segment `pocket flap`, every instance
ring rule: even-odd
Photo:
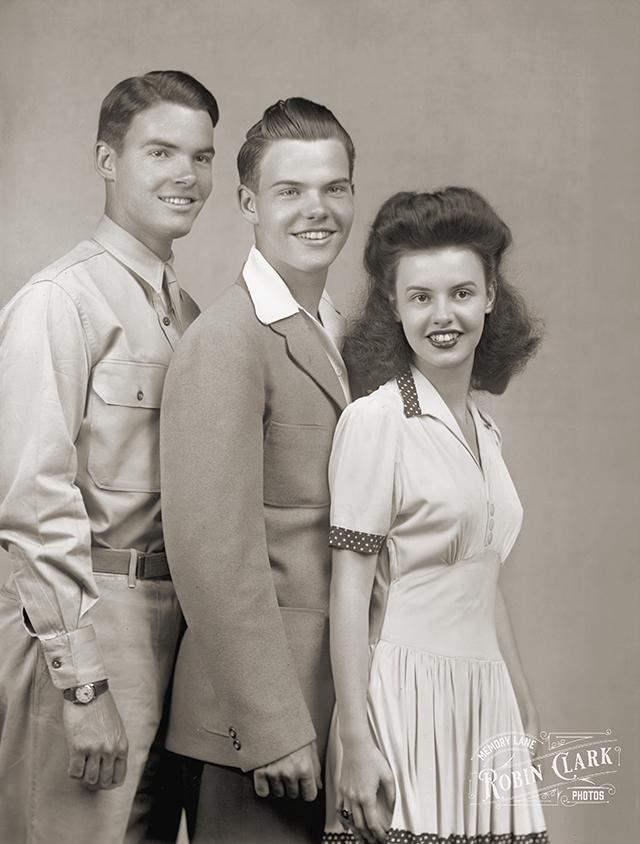
[[[95,367],[93,375],[93,389],[106,404],[131,407],[160,408],[164,382],[168,366],[161,364],[124,361],[102,361]]]

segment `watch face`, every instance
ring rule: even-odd
[[[75,698],[78,703],[86,704],[91,702],[95,696],[95,692],[94,688],[92,684],[86,684],[81,686],[80,686],[75,689]]]

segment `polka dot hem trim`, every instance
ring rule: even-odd
[[[329,545],[335,548],[355,551],[366,554],[378,554],[384,542],[385,536],[356,531],[331,525],[329,535]]]
[[[411,832],[392,828],[385,839],[385,844],[549,844],[549,839],[546,831],[519,835],[513,833],[499,834],[490,833],[470,836],[453,834],[445,838],[433,833],[427,833],[415,834]],[[330,842],[355,842],[356,838],[351,833],[345,832],[337,833],[325,832],[322,837],[323,844],[330,844]]]
[[[422,415],[414,379],[410,369],[409,368],[396,376],[396,380],[403,402],[404,410],[404,414],[406,418]]]

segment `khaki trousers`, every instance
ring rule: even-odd
[[[68,756],[62,723],[62,694],[51,682],[39,641],[28,633],[22,622],[20,602],[10,579],[0,591],[0,841],[4,844],[113,844],[155,840],[148,831],[162,770],[159,731],[182,618],[170,579],[136,581],[136,588],[128,588],[126,575],[96,573],[100,598],[89,614],[105,661],[111,691],[125,726],[129,744],[127,776],[122,787],[106,791],[89,791],[67,775]],[[180,811],[175,805],[176,816],[166,822],[175,825],[166,840],[174,840]]]

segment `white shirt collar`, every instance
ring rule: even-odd
[[[254,245],[250,251],[242,271],[242,275],[247,286],[257,318],[262,324],[269,325],[303,311],[315,319],[315,315],[308,314],[295,299],[284,281]],[[319,307],[319,312],[322,323],[330,335],[340,337],[344,332],[344,319],[335,308],[327,292],[323,291]]]

